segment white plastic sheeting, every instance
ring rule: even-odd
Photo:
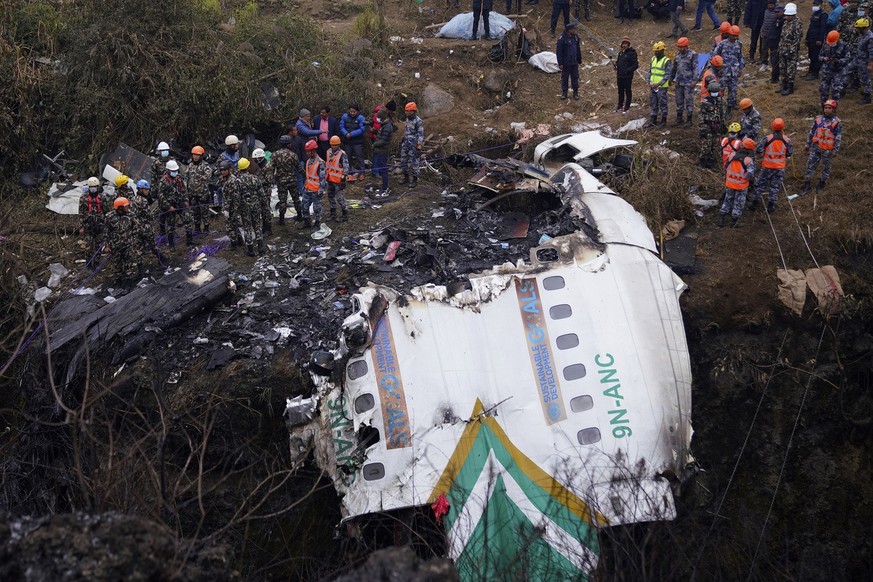
[[[468,40],[472,39],[473,15],[472,11],[456,15],[440,29],[436,36],[447,38],[464,39]],[[515,22],[503,15],[493,11],[489,13],[490,34],[493,39],[500,39],[510,30],[515,26]],[[480,38],[485,35],[484,28],[484,21],[480,19],[478,34]]]
[[[531,56],[528,61],[532,66],[547,73],[557,73],[561,71],[558,65],[556,54],[554,52],[544,51]]]

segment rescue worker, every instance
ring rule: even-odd
[[[686,127],[690,127],[692,124],[695,83],[698,57],[696,52],[689,49],[689,39],[684,36],[677,40],[676,45],[678,49],[674,59],[674,63],[671,70],[671,80],[674,84],[676,107],[676,126],[684,121]]]
[[[668,7],[672,24],[671,34],[667,38],[675,38],[679,36],[685,36],[688,34],[688,30],[681,19],[682,11],[684,10],[685,0],[669,0]]]
[[[579,66],[581,63],[581,48],[577,32],[577,27],[575,23],[569,23],[564,32],[558,40],[556,47],[556,54],[558,66],[561,71],[561,100],[566,100],[568,97],[568,89],[572,86],[574,100],[579,100]]]
[[[862,98],[856,102],[862,105],[871,103],[871,94],[873,90],[871,86],[870,72],[871,62],[873,62],[873,33],[870,29],[870,23],[868,17],[862,17],[855,22],[856,42],[847,73],[856,79],[862,92]]]
[[[737,228],[742,226],[741,218],[745,203],[749,185],[755,174],[754,160],[751,156],[756,147],[754,140],[746,138],[741,141],[740,149],[728,161],[725,167],[725,193],[717,223],[717,227],[724,227],[726,217],[729,213],[732,218],[732,227]]]
[[[403,170],[404,178],[401,183],[408,184],[408,188],[415,188],[418,182],[419,170],[419,163],[421,155],[421,151],[424,141],[424,127],[422,119],[417,114],[417,106],[415,102],[410,102],[405,105],[406,121],[400,152],[400,165]]]
[[[241,158],[237,163],[238,173],[233,179],[228,182],[226,196],[231,200],[234,207],[238,229],[249,256],[255,256],[254,245],[257,244],[258,254],[263,255],[266,250],[262,234],[263,217],[261,213],[263,192],[263,182],[252,173],[252,163],[246,158]]]
[[[821,65],[820,52],[824,44],[827,32],[827,15],[821,8],[822,0],[814,0],[809,25],[807,29],[805,40],[808,52],[809,62],[809,68],[804,80],[811,80],[819,78],[819,72]]]
[[[215,194],[217,198],[223,201],[223,208],[227,214],[226,228],[231,242],[231,249],[235,249],[242,242],[242,238],[239,232],[236,211],[234,207],[233,202],[226,194],[233,191],[228,188],[232,180],[236,180],[235,175],[232,171],[232,164],[227,160],[220,160],[218,164],[219,172],[218,182]]]
[[[652,47],[654,54],[651,60],[648,78],[650,90],[649,100],[650,112],[650,125],[666,126],[668,111],[668,88],[671,75],[671,61],[665,54],[666,47],[664,42],[658,41]],[[658,114],[660,110],[661,116],[661,121],[658,125]]]
[[[636,50],[631,45],[630,38],[626,36],[621,39],[619,52],[613,65],[616,71],[618,94],[618,102],[616,111],[625,114],[629,111],[632,99],[632,86],[635,72],[638,68],[638,58]]]
[[[781,79],[781,87],[775,92],[783,96],[791,95],[794,91],[794,84],[800,47],[804,32],[803,23],[797,15],[797,6],[790,2],[785,6],[784,17],[784,24],[782,28],[778,47],[779,59],[779,71]]]
[[[724,65],[719,78],[722,90],[727,93],[727,115],[737,109],[737,95],[739,82],[745,63],[742,44],[739,40],[740,30],[739,26],[731,25],[728,38],[719,43],[715,50],[715,54],[722,57]]]
[[[272,210],[270,206],[272,191],[273,176],[272,175],[272,168],[267,168],[266,152],[261,148],[257,148],[252,151],[250,163],[248,171],[261,182],[260,197],[259,199],[262,222],[260,226],[263,234],[272,234]]]
[[[784,128],[784,120],[776,117],[771,124],[772,132],[760,140],[755,151],[759,154],[763,154],[760,175],[756,180],[753,199],[749,207],[752,211],[756,210],[762,198],[764,191],[769,189],[769,195],[766,207],[766,212],[771,213],[776,210],[776,202],[784,180],[787,158],[793,154],[793,147],[789,138],[783,134]]]
[[[239,147],[239,140],[237,136],[231,134],[226,137],[225,142],[225,150],[220,155],[219,160],[227,160],[235,167],[240,158]]]
[[[166,170],[166,163],[170,160],[169,153],[169,145],[165,142],[161,141],[156,147],[157,158],[153,163],[151,167],[151,182],[154,186],[154,192],[152,192],[152,196],[156,199],[160,196],[160,180]]]
[[[717,28],[720,32],[714,37],[714,41],[712,47],[712,51],[714,52],[718,45],[723,41],[728,39],[730,35],[731,23],[726,20],[721,22],[721,23]]]
[[[770,80],[771,84],[780,84],[780,71],[779,48],[781,37],[781,33],[785,23],[784,11],[784,7],[777,5],[774,9],[775,16],[773,21],[770,26],[766,41],[769,54],[769,62],[771,70],[771,76]]]
[[[728,160],[738,151],[741,145],[741,140],[738,136],[742,126],[737,122],[733,122],[728,127],[728,135],[721,140],[722,163],[722,168],[726,165]]]
[[[716,145],[718,137],[723,134],[725,130],[721,96],[721,87],[717,81],[711,81],[708,86],[708,93],[706,98],[701,104],[698,118],[699,122],[700,154],[699,164],[705,168],[714,168],[716,163]]]
[[[828,33],[825,44],[820,54],[821,67],[819,71],[820,81],[819,88],[820,98],[822,103],[831,98],[837,100],[841,98],[845,89],[846,73],[851,58],[849,46],[840,36],[839,31],[833,30]]]
[[[744,7],[740,0],[728,0],[726,14],[726,19],[733,25],[738,26],[741,22]]]
[[[92,256],[103,242],[105,221],[110,209],[110,202],[105,198],[98,177],[90,177],[82,188],[82,194],[79,199],[78,212],[80,219],[79,235],[83,237],[87,236],[89,252]]]
[[[302,200],[302,219],[297,228],[304,228],[319,227],[321,222],[322,204],[322,196],[326,188],[326,164],[318,155],[318,145],[315,140],[310,140],[305,146],[308,157],[305,163],[305,182]],[[313,220],[310,220],[309,211],[310,204],[313,208]]]
[[[325,175],[330,214],[329,221],[344,222],[348,220],[348,205],[345,198],[345,190],[347,177],[349,173],[349,160],[347,154],[340,147],[340,139],[334,135],[330,142],[330,148],[327,153],[325,164]],[[337,206],[341,209],[343,215],[337,216]]]
[[[138,235],[137,227],[128,212],[130,203],[126,197],[118,197],[114,202],[114,211],[107,217],[106,224],[107,243],[109,247],[112,261],[115,266],[118,284],[125,286],[133,284],[143,276],[143,267]]]
[[[191,151],[192,159],[187,169],[186,176],[186,187],[191,207],[190,209],[194,230],[200,233],[209,233],[209,205],[211,198],[209,187],[213,174],[213,169],[204,158],[205,150],[201,145],[195,145]]]
[[[857,32],[855,24],[859,17],[858,13],[859,5],[858,0],[848,0],[843,6],[835,29],[840,33],[840,37],[849,44],[850,51],[854,51],[855,41],[855,36]]]
[[[120,174],[114,178],[115,192],[111,199],[113,200],[119,197],[124,197],[130,199],[133,194],[133,189],[129,186],[130,178],[124,174]]]
[[[704,68],[701,74],[700,99],[701,103],[705,101],[709,94],[708,86],[713,82],[717,82],[721,87],[720,79],[720,75],[723,68],[723,60],[721,56],[715,55],[710,58],[708,63]]]
[[[153,221],[151,210],[150,184],[146,179],[141,179],[136,184],[136,191],[129,199],[130,204],[128,212],[132,219],[136,228],[138,244],[141,250],[147,249],[155,255],[161,265],[166,264],[166,258],[158,251],[155,241]]]
[[[836,116],[837,102],[831,98],[823,102],[823,114],[816,117],[808,134],[806,144],[804,149],[809,151],[803,187],[801,194],[806,194],[811,191],[811,180],[821,160],[823,168],[815,189],[822,190],[825,186],[830,173],[832,158],[838,155],[842,138],[842,129],[841,120]]]
[[[273,155],[270,163],[272,167],[274,178],[277,188],[279,220],[279,225],[284,225],[289,195],[296,213],[295,221],[302,221],[300,198],[300,193],[298,189],[298,176],[304,175],[299,157],[293,150],[293,140],[291,136],[284,135],[279,138],[279,148]]]
[[[166,170],[160,180],[160,185],[158,203],[159,207],[159,231],[161,235],[167,234],[169,249],[175,249],[175,230],[177,225],[185,227],[186,235],[186,241],[188,245],[193,245],[189,207],[189,203],[184,183],[179,174],[179,164],[174,160],[170,160],[166,166]]]
[[[376,113],[380,123],[377,135],[373,143],[373,170],[377,176],[381,176],[381,190],[376,193],[376,197],[386,197],[389,193],[389,181],[388,158],[390,150],[391,139],[395,129],[393,122],[388,112],[384,109]]]
[[[748,137],[757,141],[761,131],[762,122],[761,115],[753,105],[753,101],[749,98],[743,98],[739,104],[742,115],[740,121],[741,129],[739,133],[739,138],[742,139]]]
[[[343,114],[340,120],[340,132],[343,137],[349,160],[354,160],[358,169],[353,172],[348,178],[353,181],[359,178],[363,179],[365,177],[366,169],[364,158],[364,134],[366,130],[366,119],[360,112],[360,106],[354,103],[349,106],[347,113]]]
[[[490,12],[493,6],[493,0],[473,0],[472,6],[473,18],[472,40],[478,40],[480,17],[482,18],[484,29],[484,34],[483,39],[487,40],[491,40],[490,29]]]

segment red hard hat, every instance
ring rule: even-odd
[[[729,31],[731,36],[739,36],[741,32],[739,26],[735,25],[731,26]]]
[[[417,111],[417,106],[415,102],[409,102],[405,105],[404,110],[407,111]]]
[[[310,140],[305,144],[304,148],[307,152],[308,151],[314,150],[318,148],[317,142],[314,140]]]
[[[829,106],[835,109],[837,108],[837,101],[833,99],[827,99],[823,104],[823,106]]]
[[[120,197],[116,198],[113,204],[114,208],[118,208],[123,206],[127,207],[130,203],[128,198],[124,197]]]
[[[684,37],[679,38],[676,43],[677,47],[685,47],[689,46],[689,40],[688,38],[683,36]]]
[[[712,65],[716,67],[720,67],[723,66],[723,59],[720,55],[716,55],[712,57],[710,61]]]
[[[840,38],[840,33],[835,30],[831,30],[827,35],[826,39],[826,43],[831,46],[836,45]]]
[[[772,123],[771,126],[774,131],[780,131],[784,129],[785,123],[784,125],[784,120],[781,118],[775,118]]]
[[[192,148],[191,153],[194,154],[204,155],[205,153],[205,149],[201,146],[197,145]]]
[[[722,34],[726,34],[730,32],[731,26],[730,22],[724,20],[721,24],[719,29]]]

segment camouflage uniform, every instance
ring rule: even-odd
[[[742,43],[738,40],[732,40],[729,38],[719,43],[714,52],[723,58],[723,65],[718,76],[723,90],[727,92],[727,108],[729,112],[737,108],[737,96],[739,81],[745,64],[743,53]]]
[[[225,197],[225,204],[232,205],[234,219],[233,224],[234,231],[242,237],[244,244],[249,245],[258,244],[261,249],[263,243],[262,232],[263,219],[261,202],[264,188],[262,180],[249,172],[242,171],[227,182],[224,193]]]
[[[213,175],[213,169],[203,158],[198,162],[191,162],[187,168],[186,179],[186,186],[190,204],[190,212],[193,223],[194,231],[209,233],[209,205],[211,201],[211,194],[209,190],[209,183]]]
[[[831,158],[839,152],[842,136],[842,127],[840,119],[835,115],[828,119],[823,115],[818,115],[814,121],[808,135],[806,146],[810,151],[804,178],[805,182],[809,183],[820,161],[824,165],[818,182],[823,186],[829,176],[831,168]],[[828,126],[833,136],[833,148],[820,147],[821,138],[819,134],[819,130]]]
[[[420,148],[424,142],[424,129],[423,120],[416,114],[415,116],[406,120],[404,135],[401,143],[400,158],[400,165],[403,169],[404,175],[409,176],[410,172],[413,177],[417,178],[419,174]]]
[[[699,122],[700,154],[700,165],[707,168],[715,168],[716,160],[720,160],[718,153],[718,137],[725,133],[724,115],[720,96],[716,97],[711,95],[700,104],[698,118]]]
[[[106,224],[107,242],[111,250],[111,257],[116,269],[118,278],[122,280],[133,276],[142,276],[142,259],[136,223],[130,215],[116,211],[107,216]]]
[[[129,198],[130,202],[128,209],[128,214],[134,223],[136,231],[138,244],[141,253],[147,249],[154,253],[157,257],[159,254],[155,242],[153,223],[153,218],[150,207],[150,200],[138,193]]]
[[[270,164],[277,188],[279,217],[280,224],[284,223],[284,218],[288,205],[289,194],[297,215],[297,220],[301,219],[300,193],[298,189],[297,176],[303,174],[301,163],[297,155],[288,147],[283,147],[273,154]]]
[[[757,140],[761,130],[762,121],[760,113],[756,110],[754,106],[752,106],[743,111],[740,121],[741,129],[738,136],[741,139],[748,137],[754,140]]]
[[[233,245],[244,241],[241,229],[241,225],[240,204],[237,200],[236,193],[238,189],[237,183],[240,178],[238,173],[231,172],[227,180],[221,186],[221,190],[224,210],[227,212],[227,229]]]
[[[308,185],[310,171],[317,171],[319,190],[311,190],[305,186],[302,197],[302,217],[304,221],[309,221],[309,208],[311,204],[313,208],[314,218],[316,226],[320,223],[322,215],[322,196],[326,188],[326,165],[324,160],[317,156],[306,159],[305,168],[306,182]],[[317,169],[314,165],[318,165]]]
[[[268,166],[261,166],[253,159],[249,168],[249,173],[253,175],[261,184],[261,188],[259,192],[260,213],[262,221],[261,225],[263,233],[268,234],[272,234],[272,210],[270,207],[273,180],[272,169]]]
[[[785,173],[785,168],[772,168],[764,167],[762,162],[760,176],[756,178],[753,199],[753,204],[757,204],[762,198],[763,192],[769,188],[768,205],[768,211],[774,210],[778,197],[779,192],[783,184]],[[785,144],[786,151],[785,153],[786,159],[791,157],[793,153],[793,147],[789,138],[780,131],[768,135],[760,140],[756,148],[756,153],[763,154],[769,145],[775,140],[782,140]]]
[[[88,190],[88,186],[84,187],[85,192],[80,196],[78,207],[78,213],[80,217],[80,225],[88,238],[90,253],[94,253],[103,241],[104,237],[104,231],[105,219],[107,215],[112,208],[112,202],[110,202],[100,189],[92,196]]]
[[[855,39],[857,31],[854,25],[858,18],[858,10],[854,11],[850,10],[848,4],[844,5],[837,23],[836,28],[840,35],[840,39],[846,42],[848,45],[850,53],[853,53],[855,46]]]
[[[152,198],[156,200],[160,198],[160,181],[166,170],[166,163],[172,158],[163,158],[159,156],[153,163],[151,167],[151,176],[150,183],[152,187],[152,193],[151,191]]]
[[[745,205],[748,190],[747,188],[739,189],[728,186],[729,180],[729,173],[736,166],[732,163],[740,160],[742,168],[741,171],[751,185],[755,175],[755,163],[753,158],[744,150],[740,150],[728,160],[725,169],[726,174],[725,187],[725,193],[722,205],[720,209],[721,219],[730,213],[734,221],[734,225],[737,226]]]
[[[187,241],[189,244],[193,242],[191,228],[192,224],[190,212],[188,208],[188,201],[183,180],[180,176],[173,177],[166,171],[159,181],[159,193],[158,201],[160,234],[168,234],[168,240],[170,248],[175,248],[175,230],[177,225],[185,228]],[[171,211],[170,207],[176,209]]]
[[[861,90],[864,95],[870,95],[873,90],[869,73],[867,69],[868,64],[873,58],[873,31],[867,29],[863,35],[857,35],[852,59],[847,70],[847,75],[854,77],[859,83]]]
[[[684,52],[681,51],[677,52],[674,58],[674,64],[671,73],[674,83],[677,117],[680,121],[684,112],[687,113],[688,122],[690,125],[693,113],[694,93],[697,75],[697,66],[698,56],[695,51],[689,49]]]
[[[790,21],[786,18],[781,33],[778,50],[779,54],[779,70],[782,82],[782,87],[792,89],[795,81],[798,60],[800,52],[801,43],[804,37],[804,26],[802,21],[798,16]]]
[[[726,14],[726,19],[733,25],[742,26],[742,17],[745,4],[739,0],[728,0],[728,4]]]
[[[843,39],[839,39],[836,44],[832,46],[826,43],[821,47],[820,58],[822,65],[820,71],[820,84],[819,88],[821,103],[830,98],[838,100],[842,97],[845,87],[847,69],[851,59],[851,52],[848,44]]]

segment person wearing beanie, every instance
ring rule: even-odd
[[[300,110],[298,119],[296,123],[299,136],[305,140],[310,139],[318,135],[319,132],[311,127],[311,112],[307,109],[304,108]]]
[[[616,111],[626,115],[631,105],[632,97],[632,84],[635,72],[639,68],[637,51],[631,45],[630,37],[626,36],[621,39],[620,49],[613,65],[616,72],[618,91],[618,102]]]

